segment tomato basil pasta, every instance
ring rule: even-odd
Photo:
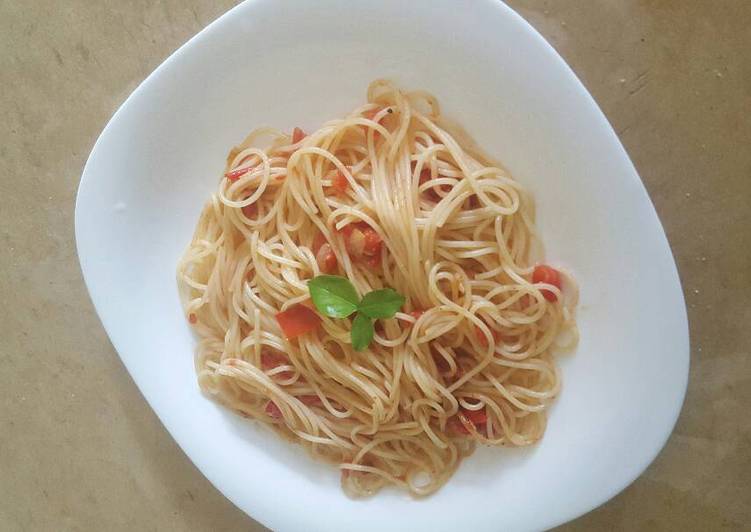
[[[547,409],[561,385],[552,350],[575,343],[576,285],[561,270],[541,263],[531,198],[515,179],[451,129],[441,117],[436,99],[424,92],[403,92],[389,82],[378,80],[369,86],[366,104],[307,135],[297,127],[291,135],[269,129],[257,129],[230,152],[217,189],[202,212],[194,237],[178,266],[178,281],[183,293],[186,314],[199,339],[196,361],[199,385],[209,395],[240,414],[266,424],[281,435],[307,448],[313,456],[339,466],[344,490],[354,496],[370,495],[385,485],[395,485],[422,496],[440,488],[477,444],[527,446],[544,436]]]

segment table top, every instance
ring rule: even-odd
[[[81,170],[99,132],[129,93],[178,46],[237,2],[230,0],[41,1],[0,3],[0,272],[5,311],[0,322],[0,479],[0,530],[264,530],[230,503],[194,467],[158,421],[125,370],[97,318],[82,281],[73,236],[74,201]],[[751,328],[751,30],[751,3],[740,0],[645,1],[515,0],[508,2],[549,40],[583,81],[613,125],[641,175],[667,232],[683,283],[690,323],[692,351],[689,387],[681,417],[663,452],[636,482],[604,506],[560,528],[565,530],[638,529],[663,530],[741,529],[751,521]]]

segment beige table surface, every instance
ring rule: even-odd
[[[94,141],[113,112],[144,77],[183,42],[236,2],[229,0],[0,0],[0,292],[3,296],[0,329],[0,531],[30,530],[263,530],[216,491],[183,454],[144,401],[106,337],[82,283],[73,237],[74,200],[81,170]],[[612,123],[642,176],[667,232],[683,282],[691,329],[691,378],[683,412],[663,453],[631,487],[597,510],[563,527],[567,530],[706,530],[751,528],[751,74],[751,0],[515,0],[510,3],[556,47],[587,86]]]

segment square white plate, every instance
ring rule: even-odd
[[[76,208],[76,237],[83,274],[99,317],[133,378],[170,433],[199,468],[234,503],[270,528],[288,530],[524,530],[551,527],[600,505],[635,479],[659,452],[677,419],[687,383],[689,353],[685,307],[674,262],[662,227],[633,165],[595,102],[556,52],[521,18],[500,2],[447,0],[356,2],[345,0],[251,0],[228,12],[167,59],[124,103],[101,134],[83,171]],[[579,317],[581,341],[575,354],[562,357],[563,392],[552,409],[547,433],[539,444],[529,449],[479,449],[440,492],[422,501],[389,489],[368,500],[350,500],[340,491],[338,469],[312,461],[303,450],[214,404],[199,392],[193,367],[194,339],[182,315],[175,280],[175,265],[190,239],[202,205],[216,185],[226,152],[256,126],[269,125],[288,130],[297,124],[309,130],[363,103],[368,82],[379,77],[390,78],[406,89],[425,89],[437,96],[447,117],[460,123],[486,151],[499,159],[537,198],[539,227],[550,260],[571,269],[581,286]]]

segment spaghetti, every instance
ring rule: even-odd
[[[562,291],[560,271],[532,262],[538,255],[531,198],[507,173],[458,136],[448,133],[434,97],[421,92],[404,93],[381,79],[370,84],[367,104],[307,136],[298,129],[290,136],[268,129],[256,130],[230,152],[220,186],[204,208],[191,243],[178,266],[178,282],[184,293],[185,312],[200,339],[195,363],[200,387],[216,400],[243,415],[265,423],[281,435],[306,447],[314,457],[339,465],[343,489],[352,496],[370,495],[386,485],[396,485],[418,496],[430,494],[443,485],[477,444],[523,446],[539,440],[545,431],[547,407],[560,390],[560,378],[551,350],[576,343],[574,283]],[[407,300],[395,317],[376,321],[374,341],[364,350],[353,350],[350,338],[351,320],[317,315],[309,303],[308,280],[323,273],[345,276],[361,295],[382,288],[393,288]]]

